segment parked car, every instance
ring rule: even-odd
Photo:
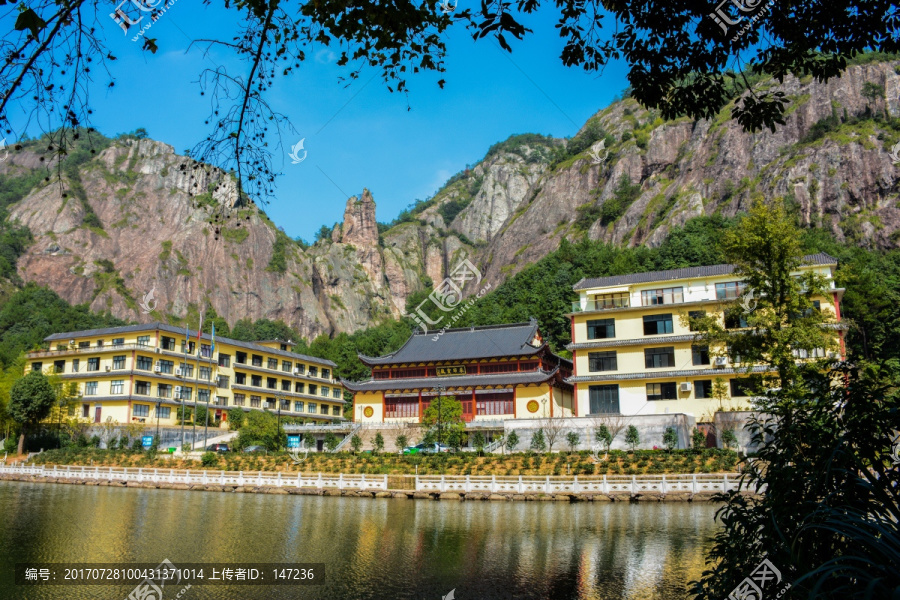
[[[434,443],[432,444],[426,444],[422,443],[415,446],[404,448],[403,454],[435,453],[442,452],[448,452],[451,450],[446,445]]]
[[[419,445],[404,448],[403,454],[414,454],[423,453],[426,451],[427,445],[425,444],[417,444]]]
[[[212,445],[207,446],[206,451],[213,452],[218,452],[222,453],[227,452],[230,450],[227,444],[223,443],[210,444]]]
[[[251,445],[244,448],[243,453],[264,453],[268,450],[265,446],[260,445]]]

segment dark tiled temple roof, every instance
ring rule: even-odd
[[[360,360],[368,366],[376,365],[466,360],[534,355],[546,346],[542,341],[537,345],[531,345],[538,333],[538,324],[535,319],[528,323],[523,323],[448,329],[441,334],[434,332],[425,334],[417,330],[400,349],[393,353],[378,357],[359,356]],[[565,358],[560,361],[569,362]]]
[[[558,372],[558,367],[552,371],[536,370],[532,371],[489,374],[417,378],[373,379],[361,382],[355,382],[342,380],[342,384],[348,389],[354,392],[417,389],[433,389],[440,385],[446,388],[488,386],[506,386],[535,383],[542,383],[554,378]]]
[[[686,268],[595,278],[583,278],[573,286],[574,290],[635,284],[703,277],[727,275],[735,271],[735,266],[731,264],[714,265]],[[837,259],[825,253],[820,253],[804,256],[803,261],[804,265],[824,265],[837,264]]]

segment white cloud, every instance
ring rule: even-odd
[[[329,64],[335,62],[336,58],[335,53],[328,49],[322,49],[316,52],[315,57],[316,62],[323,64]]]

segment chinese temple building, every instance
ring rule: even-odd
[[[553,353],[543,340],[536,321],[528,323],[449,329],[439,336],[417,332],[396,352],[379,357],[358,356],[371,370],[371,379],[360,382],[343,381],[344,386],[354,394],[354,420],[361,422],[420,422],[425,410],[437,395],[453,396],[462,402],[464,421],[474,423],[506,419],[575,416],[573,386],[564,380],[572,374],[572,362]]]

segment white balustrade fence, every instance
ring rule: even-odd
[[[644,493],[714,493],[732,491],[755,491],[746,485],[741,489],[740,474],[689,474],[685,475],[599,476],[578,477],[522,476],[415,476],[415,492],[473,492],[519,494],[595,494],[628,493],[632,495]],[[388,487],[388,476],[346,475],[304,475],[297,473],[248,472],[109,467],[67,466],[20,466],[0,466],[0,474],[20,474],[46,477],[129,482],[236,485],[351,490],[373,490],[386,491]]]
[[[343,475],[304,475],[297,473],[266,472],[200,471],[169,469],[73,466],[23,466],[0,466],[0,474],[21,474],[47,477],[112,481],[160,483],[208,484],[309,488],[323,489],[328,488],[343,490],[387,490],[387,476]]]
[[[629,493],[633,495],[644,493],[716,493],[740,489],[740,474],[690,474],[682,475],[602,476],[575,477],[507,476],[417,476],[415,490],[429,492],[474,492],[528,494],[540,493],[547,494],[572,493],[576,494],[593,493],[607,494],[614,493]],[[751,491],[745,485],[742,491]]]

